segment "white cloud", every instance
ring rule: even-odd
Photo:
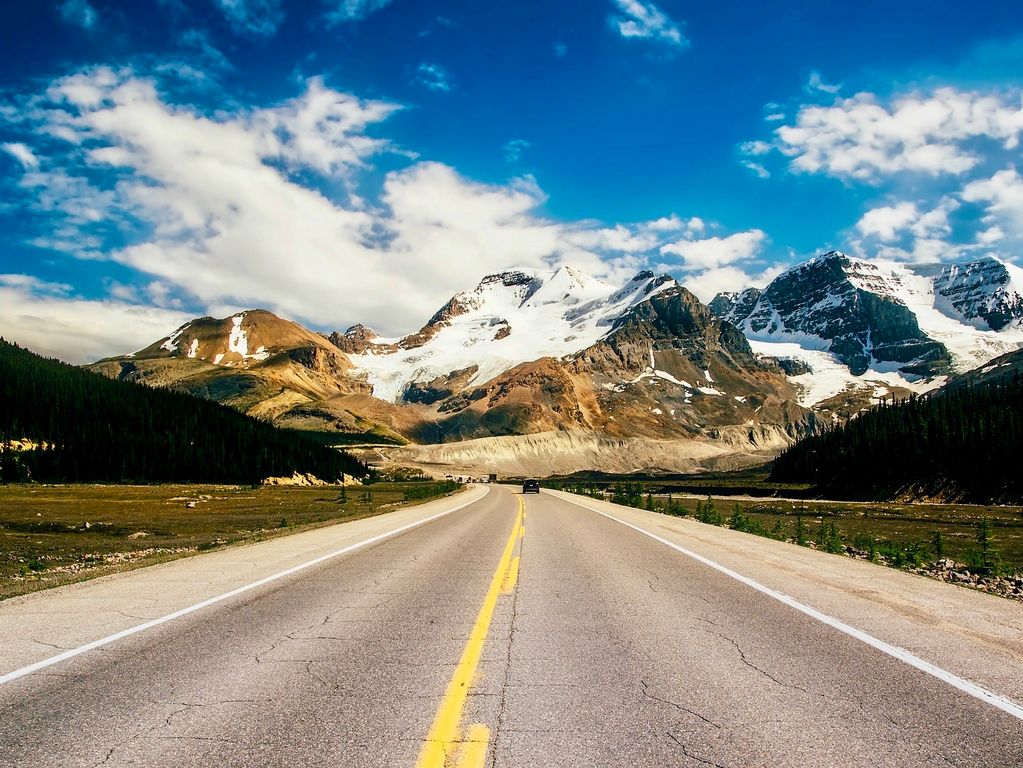
[[[833,95],[838,93],[841,89],[841,84],[829,84],[823,81],[821,74],[815,70],[810,73],[808,81],[805,87],[806,91],[811,93],[816,92],[820,92]]]
[[[237,32],[259,38],[268,38],[274,35],[284,16],[281,6],[281,0],[213,0],[224,14],[233,29]]]
[[[710,301],[720,292],[737,292],[750,287],[764,287],[785,270],[784,266],[778,265],[759,272],[752,273],[734,266],[724,266],[688,274],[683,279],[683,285],[695,294],[705,303]]]
[[[960,201],[947,195],[931,206],[925,206],[909,201],[899,201],[890,205],[878,206],[867,211],[855,225],[861,239],[852,241],[853,251],[859,254],[919,263],[933,263],[957,257],[963,252],[964,246],[949,242],[952,228],[949,215],[961,207]]]
[[[789,159],[791,170],[804,173],[822,173],[841,178],[874,182],[896,173],[911,172],[934,176],[964,174],[977,166],[983,158],[981,141],[1010,152],[1018,147],[1023,124],[1023,101],[1019,92],[991,93],[964,91],[946,87],[929,93],[915,92],[898,96],[886,103],[872,93],[860,93],[827,106],[805,105],[799,109],[794,122],[776,128],[771,146]],[[742,147],[746,154],[765,154],[765,142],[748,142]]]
[[[2,149],[13,157],[26,169],[34,169],[39,167],[39,160],[26,144],[18,142],[7,142],[0,145],[0,149]]]
[[[863,236],[875,236],[883,242],[890,242],[899,238],[906,227],[920,215],[915,203],[904,201],[895,205],[877,207],[866,212],[861,218],[856,226]]]
[[[659,251],[663,255],[676,255],[682,258],[681,268],[686,271],[706,270],[731,264],[735,262],[753,259],[757,256],[766,240],[766,234],[758,228],[737,233],[724,237],[714,236],[701,239],[684,239],[662,246]]]
[[[44,281],[35,276],[24,274],[0,274],[0,286],[28,291],[41,294],[54,294],[59,295],[68,293],[73,289],[69,284]]]
[[[422,62],[417,69],[415,79],[418,83],[431,90],[440,91],[450,91],[452,86],[450,76],[446,69],[439,64],[426,62]]]
[[[754,173],[758,178],[765,179],[770,178],[771,174],[765,166],[759,163],[747,160],[742,161],[743,166]]]
[[[415,162],[386,175],[380,197],[368,202],[359,195],[357,170],[369,166],[375,155],[393,149],[388,140],[369,137],[366,132],[393,113],[397,105],[356,99],[312,78],[297,98],[259,109],[224,108],[212,115],[164,100],[154,83],[128,70],[97,68],[54,81],[30,112],[34,120],[22,128],[37,136],[61,128],[65,141],[43,141],[42,167],[23,174],[19,185],[34,213],[45,218],[36,245],[128,267],[132,280],[106,283],[108,294],[120,302],[95,302],[85,305],[105,329],[107,316],[122,316],[134,294],[158,308],[189,307],[198,313],[258,305],[322,330],[364,321],[386,333],[404,333],[417,327],[446,299],[486,273],[514,266],[541,267],[567,263],[609,279],[622,281],[645,264],[647,256],[668,240],[700,236],[706,225],[698,218],[665,217],[653,221],[609,226],[592,220],[566,223],[550,221],[538,212],[546,197],[529,176],[498,185],[474,182],[441,163]],[[133,334],[131,344],[107,336],[111,344],[96,354],[110,354],[140,345]],[[68,357],[82,357],[74,332],[63,341]],[[47,311],[66,315],[35,297],[41,328]],[[152,342],[174,325],[154,333],[148,324],[142,342]]]
[[[12,285],[0,280],[0,334],[9,341],[16,342],[42,355],[53,356],[75,363],[92,362],[102,357],[136,350],[148,345],[188,319],[183,313],[118,301],[99,301],[65,297],[31,282]]]
[[[989,178],[974,181],[965,186],[961,197],[966,201],[986,204],[986,215],[984,221],[990,225],[986,232],[986,238],[992,242],[1001,238],[1004,233],[1001,228],[995,226],[995,222],[1000,222],[1019,236],[1023,236],[1023,178],[1015,166],[997,172]]]
[[[977,240],[978,244],[985,246],[993,244],[1001,240],[1005,237],[1005,233],[999,226],[991,226],[977,234]]]
[[[392,0],[327,0],[327,4],[331,9],[327,14],[328,21],[332,23],[341,23],[362,20],[369,15],[391,4]]]
[[[58,6],[58,10],[63,20],[68,23],[82,27],[83,29],[90,30],[94,29],[98,21],[98,15],[94,7],[86,0],[66,0]]]
[[[672,46],[681,48],[689,45],[688,39],[684,36],[676,22],[671,19],[653,3],[642,0],[612,0],[620,13],[609,16],[609,22],[612,28],[625,38],[654,40]]]
[[[757,228],[724,236],[698,237],[698,232],[690,231],[684,238],[662,246],[659,253],[663,256],[678,256],[682,261],[678,264],[661,264],[660,269],[679,270],[684,273],[683,284],[704,301],[708,301],[721,291],[734,291],[755,285],[765,284],[782,270],[773,268],[756,273],[736,266],[740,263],[753,262],[757,260],[767,239],[766,234]]]

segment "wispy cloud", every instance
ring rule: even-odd
[[[650,40],[681,48],[689,45],[689,41],[682,32],[678,23],[674,21],[653,3],[642,0],[612,0],[618,11],[610,16],[608,20],[611,27],[625,38]]]
[[[771,173],[763,164],[749,160],[743,160],[742,165],[753,173],[759,178],[766,179],[771,177]]]
[[[335,24],[362,20],[371,14],[382,9],[391,4],[392,0],[326,0],[326,4],[329,8],[327,18],[330,23]]]
[[[809,93],[813,93],[817,92],[834,95],[841,91],[842,84],[830,84],[823,81],[821,74],[814,69],[810,74],[804,90]]]
[[[224,14],[234,30],[242,34],[258,38],[268,38],[273,36],[284,17],[281,0],[214,0]]]
[[[96,27],[98,20],[98,15],[94,7],[86,0],[65,0],[57,7],[61,17],[65,22],[84,28],[82,29],[91,30]]]
[[[438,91],[450,91],[452,87],[450,75],[444,67],[436,63],[423,62],[417,67],[415,78],[416,82],[431,90]]]
[[[0,145],[0,149],[2,149],[13,157],[26,169],[36,169],[39,165],[39,160],[26,144],[18,142],[7,142]]]
[[[531,142],[521,139],[514,139],[507,142],[502,148],[506,162],[514,164],[520,162],[523,152],[531,146]]]

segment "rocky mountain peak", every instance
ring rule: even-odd
[[[1019,326],[1023,320],[1023,269],[992,256],[988,256],[963,264],[946,264],[934,278],[935,292],[944,299],[966,320],[974,324],[985,325],[992,330],[1001,331],[1012,325]]]

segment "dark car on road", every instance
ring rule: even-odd
[[[524,481],[522,488],[522,493],[540,493],[540,486],[538,480],[532,479],[528,479]]]

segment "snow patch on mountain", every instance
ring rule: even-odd
[[[938,387],[945,381],[944,376],[928,380],[903,374],[886,366],[874,366],[859,376],[853,375],[847,366],[823,347],[808,347],[801,343],[750,339],[749,343],[755,353],[775,358],[797,360],[808,366],[811,372],[788,377],[800,390],[798,404],[809,408],[848,389],[873,386],[876,397],[878,391],[887,392],[886,388],[877,387],[878,382],[893,387],[901,387],[921,394]]]
[[[229,334],[228,347],[228,352],[239,354],[245,361],[250,360],[263,361],[269,357],[269,352],[267,352],[264,346],[260,346],[254,353],[249,354],[248,349],[248,340],[246,332],[242,325],[244,314],[240,314],[232,317],[232,327]]]
[[[364,353],[350,356],[358,372],[362,372],[373,389],[374,397],[397,403],[409,383],[430,381],[453,371],[478,367],[469,383],[481,384],[520,364],[544,357],[564,358],[589,347],[609,333],[615,321],[631,307],[676,284],[673,279],[643,271],[620,289],[568,267],[549,270],[516,269],[485,277],[473,291],[457,294],[448,306],[453,310],[434,317],[431,336],[425,343],[403,347],[401,340],[376,340]]]
[[[178,351],[178,340],[189,327],[191,323],[186,323],[164,340],[160,347],[160,348],[172,353]]]

